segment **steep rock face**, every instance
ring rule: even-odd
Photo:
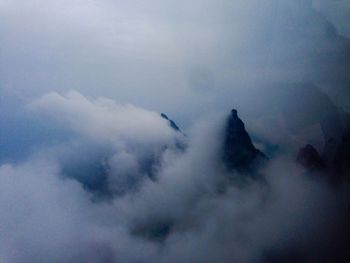
[[[243,174],[254,175],[258,176],[254,178],[259,178],[258,172],[255,168],[260,164],[267,160],[267,156],[259,150],[255,148],[242,120],[238,116],[237,111],[233,109],[226,122],[224,142],[222,150],[222,160],[229,171],[236,171]],[[163,242],[176,227],[181,224],[181,220],[168,218],[167,219],[150,221],[130,229],[131,233],[135,236],[156,242]],[[165,114],[160,115],[168,121],[170,126],[177,131],[181,132],[174,122],[170,120]],[[227,181],[225,179],[225,185],[220,185],[219,193],[223,193],[224,189],[227,185]]]
[[[159,115],[165,120],[166,120],[169,126],[180,135],[178,139],[176,141],[176,148],[181,151],[184,151],[187,147],[187,145],[184,139],[186,136],[172,119],[168,118],[168,117],[166,114],[162,113]]]
[[[349,176],[350,170],[350,114],[340,109],[333,113],[331,117],[325,119],[320,123],[323,131],[325,140],[325,144],[322,156],[326,163],[333,177],[338,177]]]
[[[318,152],[312,145],[308,144],[307,145],[299,150],[297,157],[297,162],[299,163],[307,169],[311,171],[318,170],[320,170],[324,168],[324,163],[322,158]]]
[[[179,128],[173,120],[169,119],[167,115],[163,113],[161,113],[161,117],[166,120],[167,120],[170,126],[170,127],[179,132],[181,132],[180,128]]]
[[[297,162],[302,165],[310,171],[314,171],[316,169],[326,171],[332,181],[337,181],[343,177],[348,177],[350,173],[350,115],[346,112],[340,109],[334,109],[325,116],[319,121],[324,137],[324,146],[321,154],[320,155],[312,145],[307,145],[299,150],[297,158]]]
[[[254,169],[256,165],[262,162],[267,159],[266,155],[259,150],[255,148],[252,142],[250,137],[245,128],[243,121],[238,117],[237,110],[233,109],[227,121],[225,132],[224,144],[223,149],[223,159],[224,163],[229,170],[235,170],[239,172],[250,172]]]
[[[335,172],[341,176],[344,176],[349,177],[350,175],[350,131],[345,132],[342,136],[341,142],[337,149],[333,163],[336,168]]]

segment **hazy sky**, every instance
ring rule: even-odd
[[[347,1],[307,0],[98,0],[0,0],[0,261],[6,263],[39,262],[80,263],[161,263],[264,262],[296,255],[312,262],[329,262],[346,250],[343,240],[347,218],[343,212],[344,196],[325,183],[321,176],[308,177],[304,168],[295,162],[297,150],[308,142],[319,148],[324,144],[319,121],[337,106],[350,110],[350,33],[349,28],[350,6]],[[221,158],[227,115],[233,107],[237,109],[256,145],[270,157],[268,164],[259,170],[263,182],[226,170]],[[185,133],[176,132],[159,113],[166,112]],[[164,240],[152,236],[153,232],[167,233]],[[237,184],[241,179],[246,185]]]
[[[276,1],[243,0],[233,1],[222,0],[188,1],[153,0],[147,1],[87,1],[77,0],[47,1],[31,0],[25,1],[1,0],[0,5],[1,24],[0,29],[1,44],[0,49],[0,83],[2,96],[12,96],[25,99],[51,91],[77,90],[88,96],[106,96],[120,103],[130,103],[151,109],[168,112],[186,126],[190,125],[195,117],[213,111],[230,109],[242,92],[249,88],[262,89],[263,82],[310,82],[319,85],[343,105],[349,104],[349,97],[342,94],[349,90],[348,81],[349,42],[338,38],[338,34],[349,35],[347,29],[350,6],[344,1]],[[335,90],[341,90],[340,96]]]

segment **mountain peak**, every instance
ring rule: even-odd
[[[174,121],[169,118],[168,117],[165,113],[161,113],[161,117],[166,120],[167,120],[170,126],[170,127],[179,132],[181,132],[180,128],[178,127]]]
[[[238,117],[238,113],[236,109],[232,109],[231,111],[231,115],[237,117]]]
[[[324,168],[324,162],[322,158],[318,152],[311,144],[307,144],[307,145],[299,150],[297,157],[297,162],[299,163],[307,169],[311,171],[315,170],[319,170]]]
[[[230,115],[227,120],[226,125],[224,142],[223,153],[223,160],[226,166],[230,170],[236,170],[240,172],[248,172],[252,170],[257,162],[257,161],[266,160],[267,158],[264,153],[259,150],[255,148],[249,135],[245,128],[244,122],[239,118],[238,113],[236,109],[232,109]]]

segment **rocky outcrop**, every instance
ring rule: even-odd
[[[234,170],[240,172],[251,172],[255,169],[257,165],[267,160],[266,155],[256,148],[255,148],[242,120],[238,117],[237,110],[233,109],[230,115],[227,120],[225,131],[225,135],[223,149],[223,156],[222,158],[225,165],[228,169],[232,171]]]
[[[161,117],[166,120],[168,124],[174,131],[178,132],[179,135],[176,141],[176,148],[181,151],[184,151],[187,147],[186,141],[184,140],[186,136],[172,119],[168,118],[167,114],[161,113]]]
[[[338,178],[350,175],[350,115],[346,112],[340,109],[339,109],[331,115],[328,119],[323,120],[320,124],[324,135],[325,143],[322,156],[332,176]]]
[[[173,120],[169,119],[167,115],[163,113],[161,113],[161,117],[166,120],[167,120],[171,128],[175,130],[176,131],[181,132],[180,128],[179,128]]]
[[[341,109],[334,109],[328,113],[325,117],[320,120],[320,124],[324,138],[324,146],[321,154],[320,155],[312,145],[307,145],[299,150],[297,158],[297,162],[302,165],[310,171],[321,170],[327,173],[332,181],[337,181],[344,177],[349,176],[350,172],[350,115]]]
[[[297,157],[297,162],[301,164],[302,166],[311,171],[316,171],[321,170],[325,167],[324,162],[322,158],[318,152],[312,145],[308,144],[307,145],[299,150]]]

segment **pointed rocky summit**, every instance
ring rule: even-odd
[[[161,113],[161,117],[166,120],[167,120],[170,126],[170,127],[179,132],[181,132],[180,128],[179,128],[173,120],[169,119],[167,115],[163,113]]]
[[[225,132],[224,144],[223,149],[223,159],[224,163],[229,170],[236,170],[239,172],[249,172],[253,171],[256,166],[267,159],[266,155],[259,150],[255,148],[252,142],[250,137],[245,128],[243,121],[238,117],[237,110],[233,109],[227,121]]]

